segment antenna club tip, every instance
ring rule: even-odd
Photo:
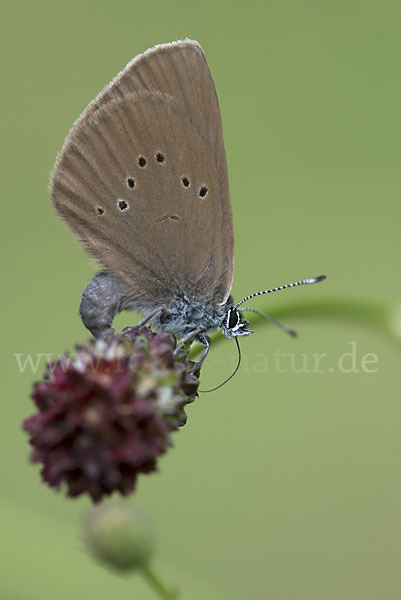
[[[318,283],[326,279],[326,275],[320,275],[320,276],[312,278],[306,280],[306,283],[313,284]]]

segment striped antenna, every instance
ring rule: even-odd
[[[237,309],[240,305],[248,300],[257,296],[267,294],[294,287],[302,285],[310,284],[314,284],[322,281],[326,278],[325,274],[317,277],[311,278],[296,282],[288,284],[268,290],[257,292],[250,295],[243,299],[234,306],[233,310]]]
[[[245,311],[249,311],[257,314],[266,320],[274,324],[288,334],[293,337],[297,337],[297,332],[293,329],[283,324],[262,312],[253,308],[249,307],[244,307],[239,309],[240,312]]]

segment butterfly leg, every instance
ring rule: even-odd
[[[210,339],[209,337],[202,334],[198,334],[197,339],[203,344],[204,348],[201,354],[198,359],[195,363],[192,372],[199,371],[202,366],[205,359],[209,351],[210,347]]]
[[[127,291],[125,285],[118,279],[114,276],[106,272],[100,272],[93,277],[92,281],[88,284],[83,292],[79,310],[83,323],[96,339],[105,338],[114,333],[112,326],[113,319],[124,307],[127,300]]]
[[[184,337],[181,341],[176,348],[174,352],[175,355],[183,348],[186,343],[192,341],[196,339],[203,344],[204,348],[198,360],[194,363],[192,371],[197,377],[201,367],[208,353],[210,346],[210,338],[200,333],[201,329],[196,329]]]
[[[158,314],[163,312],[163,310],[162,308],[158,308],[153,311],[147,316],[143,318],[140,322],[135,325],[135,327],[138,327],[143,326],[147,324]]]
[[[188,334],[182,338],[180,342],[174,351],[174,355],[177,355],[178,353],[185,345],[187,343],[194,340],[202,330],[199,328],[192,331]]]
[[[139,328],[146,325],[151,325],[151,321],[154,317],[160,313],[162,313],[163,309],[162,308],[158,308],[153,311],[147,316],[142,319],[141,321],[134,325],[130,327],[128,327],[124,329],[124,333],[130,333],[131,331],[135,331]],[[128,308],[129,310],[129,305]]]

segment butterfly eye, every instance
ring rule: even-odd
[[[232,329],[236,327],[239,321],[239,315],[237,311],[235,310],[230,310],[228,318],[228,328]]]

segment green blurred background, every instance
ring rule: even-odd
[[[19,424],[33,409],[29,396],[32,382],[42,376],[44,359],[35,374],[28,368],[21,374],[14,354],[61,353],[88,336],[77,314],[81,291],[94,272],[93,265],[51,209],[47,189],[48,175],[68,129],[92,97],[135,55],[155,44],[185,37],[198,39],[206,53],[220,99],[229,169],[236,238],[235,297],[325,271],[330,278],[323,284],[253,301],[254,308],[289,309],[294,302],[331,298],[356,298],[391,303],[401,297],[399,270],[400,177],[401,7],[399,1],[215,1],[47,1],[3,3],[0,38],[3,78],[1,144],[2,234],[2,394],[0,532],[0,596],[1,600],[94,598],[151,599],[153,595],[139,578],[121,579],[100,568],[84,552],[78,525],[90,502],[68,500],[39,483],[38,468],[28,465],[28,444]],[[175,436],[175,448],[162,459],[160,474],[143,478],[131,501],[151,519],[159,539],[157,566],[166,579],[181,586],[183,599],[368,600],[401,598],[400,437],[399,348],[377,330],[352,321],[292,316],[285,321],[301,333],[295,341],[266,324],[242,343],[245,364],[235,380],[217,392],[203,396],[188,409],[188,425]],[[229,374],[235,359],[235,345],[225,340],[212,349],[203,373],[203,387],[212,387]],[[312,371],[314,353],[327,353],[319,372],[295,372],[290,367],[291,353],[300,371],[304,353]],[[338,367],[339,357],[350,350],[354,341],[359,372],[342,372]],[[374,374],[361,370],[361,359],[369,352],[378,356]],[[118,318],[119,328],[134,321],[134,314]],[[273,353],[278,350],[285,355],[278,371]]]

